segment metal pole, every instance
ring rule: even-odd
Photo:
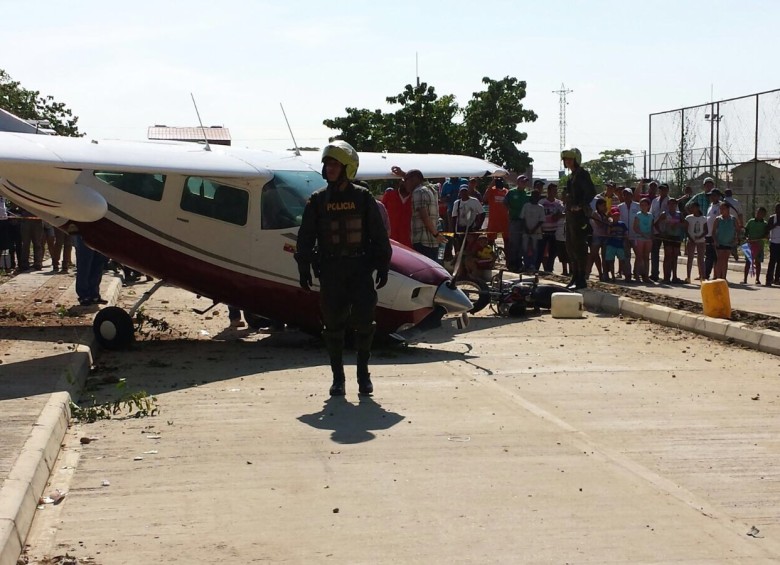
[[[759,103],[760,97],[756,94],[755,117],[755,130],[754,153],[753,198],[752,207],[755,207],[757,196],[758,174],[758,152],[759,130]]]
[[[649,131],[648,148],[644,178],[648,178],[648,170],[651,177],[652,175],[652,115],[649,115]]]
[[[721,117],[720,110],[720,102],[717,102],[715,115],[717,116],[716,128],[715,163],[715,171],[716,187],[717,185],[717,178],[719,174],[720,155],[719,138],[719,133]]]
[[[710,164],[709,168],[710,170],[710,174],[713,175],[714,155],[713,156],[714,146],[714,122],[716,118],[714,111],[714,103],[711,103],[710,114],[711,129],[710,134]]]
[[[683,173],[684,163],[685,137],[685,112],[684,108],[681,112],[681,133],[680,152],[679,175],[677,180],[678,187],[683,184],[683,179],[684,171]]]

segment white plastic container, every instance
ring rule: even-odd
[[[552,294],[551,299],[551,314],[553,318],[582,318],[584,314],[584,308],[583,295],[576,293],[557,292]]]

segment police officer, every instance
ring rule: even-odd
[[[312,283],[312,269],[320,281],[320,306],[324,325],[323,338],[329,355],[333,378],[330,395],[342,397],[345,393],[345,376],[343,364],[343,354],[345,331],[348,325],[354,330],[357,359],[357,379],[360,394],[372,394],[373,388],[368,368],[371,347],[375,331],[374,317],[377,300],[376,290],[387,284],[391,250],[388,234],[374,198],[366,188],[353,184],[359,165],[358,155],[352,146],[342,140],[335,140],[324,148],[322,156],[322,175],[328,186],[313,193],[304,210],[299,232],[295,257],[298,264],[301,288],[309,291]],[[376,284],[372,275],[376,271]]]
[[[596,191],[588,171],[581,167],[582,158],[580,150],[576,148],[572,148],[562,151],[561,156],[565,167],[571,171],[566,186],[564,194],[566,225],[566,241],[567,251],[571,263],[572,279],[568,286],[578,289],[587,288],[587,269],[588,247],[587,238],[590,229],[589,222],[591,211],[590,204],[595,196]]]

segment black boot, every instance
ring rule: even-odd
[[[359,393],[362,394],[369,395],[373,393],[373,386],[368,368],[368,361],[370,357],[370,354],[364,354],[358,353],[357,364],[357,378]]]
[[[577,289],[582,289],[587,288],[587,282],[585,277],[578,277],[575,283],[574,288]]]
[[[570,270],[571,278],[569,282],[566,286],[566,288],[574,288],[579,280],[579,276],[575,268],[572,266]]]
[[[355,335],[355,345],[357,356],[357,377],[359,393],[368,395],[373,393],[373,386],[368,368],[368,363],[371,356],[370,352],[375,331],[375,323],[369,325],[356,330]]]
[[[322,335],[330,358],[330,364],[333,375],[333,381],[329,390],[330,396],[345,396],[345,376],[342,356],[344,344],[344,336],[343,332],[337,331],[330,331],[324,330]]]
[[[328,393],[332,396],[344,396],[346,392],[345,389],[345,375],[344,371],[343,366],[332,366],[333,374],[333,381]]]

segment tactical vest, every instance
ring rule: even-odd
[[[372,198],[368,191],[358,189],[353,186],[338,195],[338,199],[334,199],[330,191],[326,188],[318,200],[318,239],[320,247],[320,252],[323,258],[352,257],[359,257],[366,253],[365,239],[366,233],[365,219],[367,214],[368,198]]]

